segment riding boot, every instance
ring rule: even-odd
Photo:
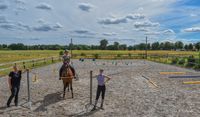
[[[96,110],[96,107],[98,100],[95,100],[95,103],[93,108],[92,111]]]
[[[102,98],[101,107],[100,105],[101,109],[103,109],[104,98],[103,100]]]

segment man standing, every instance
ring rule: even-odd
[[[13,98],[15,97],[14,102],[16,107],[17,105],[18,107],[18,95],[20,88],[21,74],[23,73],[19,70],[18,69],[16,65],[14,66],[13,67],[13,72],[12,70],[9,74],[8,82],[9,88],[11,91],[11,95],[8,100],[7,103],[7,107],[10,107],[10,104]]]

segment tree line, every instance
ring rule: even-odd
[[[200,42],[195,43],[191,43],[185,44],[183,42],[179,41],[173,43],[168,41],[164,42],[160,42],[148,43],[142,43],[134,45],[129,45],[129,46],[125,44],[121,44],[118,42],[114,42],[113,44],[109,44],[108,41],[109,40],[104,39],[100,41],[99,45],[88,45],[78,44],[60,45],[56,44],[52,45],[25,45],[21,43],[15,43],[7,45],[8,44],[0,44],[0,50],[60,50],[69,49],[71,48],[75,50],[147,50],[180,50],[191,51],[195,51],[200,50]]]

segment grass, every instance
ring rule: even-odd
[[[59,54],[60,50],[29,50],[19,51],[3,50],[5,51],[0,51],[0,64],[9,63],[11,64],[5,65],[4,66],[0,65],[0,69],[5,68],[7,68],[13,66],[13,63],[10,63],[10,62],[22,61],[35,59],[52,57],[53,56],[59,56]],[[126,51],[118,50],[120,51],[114,50],[73,50],[73,58],[91,58],[110,59],[144,59],[145,55],[145,51],[135,50],[137,51],[132,51],[124,50]],[[148,59],[153,61],[160,62],[167,64],[169,64],[173,61],[172,60],[173,57],[180,58],[189,57],[187,56],[193,55],[197,60],[199,57],[199,52],[191,51],[164,51],[158,50],[160,51],[148,51]],[[51,60],[47,61],[45,62],[47,63],[41,62],[36,64],[35,67],[38,67],[46,65],[51,64]],[[0,71],[0,75],[4,75],[8,73],[11,70],[9,69],[2,72],[3,71]],[[31,62],[29,63],[25,63],[26,66],[30,68],[32,67],[32,63]],[[23,63],[19,63],[21,67],[23,67]],[[150,58],[152,57],[150,56],[156,56],[154,57]],[[168,56],[168,58],[165,57]]]

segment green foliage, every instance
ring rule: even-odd
[[[62,52],[61,50],[59,53],[60,56],[64,54],[63,50]]]
[[[175,58],[172,59],[171,64],[177,64],[177,63],[179,59],[175,57]]]
[[[178,64],[180,65],[184,65],[185,64],[185,60],[186,59],[182,58],[178,60]]]
[[[86,56],[86,54],[85,53],[81,53],[81,56]]]
[[[195,60],[194,56],[189,56],[187,60],[187,64],[186,65],[187,67],[191,67],[195,66]]]
[[[95,59],[98,59],[99,58],[99,54],[94,54]]]

